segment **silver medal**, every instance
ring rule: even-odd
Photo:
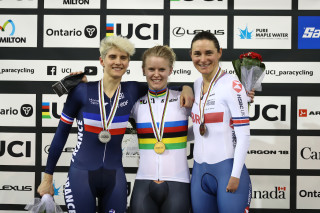
[[[98,135],[99,141],[103,143],[107,143],[111,140],[111,136],[110,132],[106,130],[102,130]]]

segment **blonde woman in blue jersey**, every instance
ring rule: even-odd
[[[190,113],[187,109],[180,107],[180,92],[172,90],[167,88],[168,78],[172,72],[175,59],[175,55],[171,48],[167,46],[156,46],[145,51],[143,57],[143,72],[146,77],[149,89],[148,93],[137,101],[134,106],[132,111],[132,115],[136,122],[140,154],[139,166],[131,199],[131,213],[188,213],[190,209],[190,178],[186,152],[188,125],[188,117]]]
[[[222,55],[222,50],[217,39],[212,33],[206,32],[196,34],[192,41],[190,54],[195,68],[201,73],[202,77],[196,80],[194,84],[195,101],[192,110],[193,129],[195,139],[194,152],[194,166],[192,171],[191,186],[191,196],[193,213],[245,213],[249,211],[251,196],[251,183],[249,174],[244,164],[249,144],[249,139],[250,133],[247,98],[246,91],[237,78],[224,72],[219,66],[219,61]]]

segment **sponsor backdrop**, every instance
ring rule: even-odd
[[[268,213],[273,212],[318,212],[320,208],[320,94],[320,0],[314,0],[129,0],[0,0],[0,212],[22,212],[25,205],[37,195],[36,190],[42,177],[51,141],[54,135],[66,97],[59,97],[51,90],[51,85],[73,71],[87,70],[89,82],[99,80],[102,76],[102,69],[99,64],[99,40],[106,36],[115,35],[127,36],[133,41],[137,49],[123,80],[145,81],[141,71],[141,54],[147,48],[157,44],[167,44],[174,48],[178,58],[170,79],[171,83],[192,85],[193,81],[200,76],[191,63],[189,55],[190,41],[197,32],[209,31],[215,34],[219,40],[223,51],[221,66],[227,73],[234,74],[231,62],[243,53],[254,51],[261,54],[267,67],[262,92],[257,92],[255,101],[250,107],[251,132],[252,136],[246,163],[252,178],[252,202],[250,212]],[[63,198],[63,192],[69,164],[76,142],[76,124],[74,124],[57,166],[54,177],[55,199],[66,211]],[[123,143],[123,160],[128,181],[128,199],[130,198],[139,159],[136,136],[128,133],[133,129],[129,124]],[[191,172],[193,164],[193,140],[188,145],[188,161]]]

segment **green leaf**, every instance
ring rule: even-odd
[[[242,59],[241,67],[242,66],[257,66],[261,68],[262,68],[263,72],[265,69],[265,64],[263,63],[261,63],[261,61],[257,59],[254,59],[246,57]]]
[[[232,63],[236,74],[239,80],[241,81],[241,59],[235,59],[237,60],[233,60]]]

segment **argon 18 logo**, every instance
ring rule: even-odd
[[[242,85],[239,81],[235,80],[233,82],[233,88],[238,94],[242,89]]]
[[[307,117],[307,109],[299,109],[299,117]]]

